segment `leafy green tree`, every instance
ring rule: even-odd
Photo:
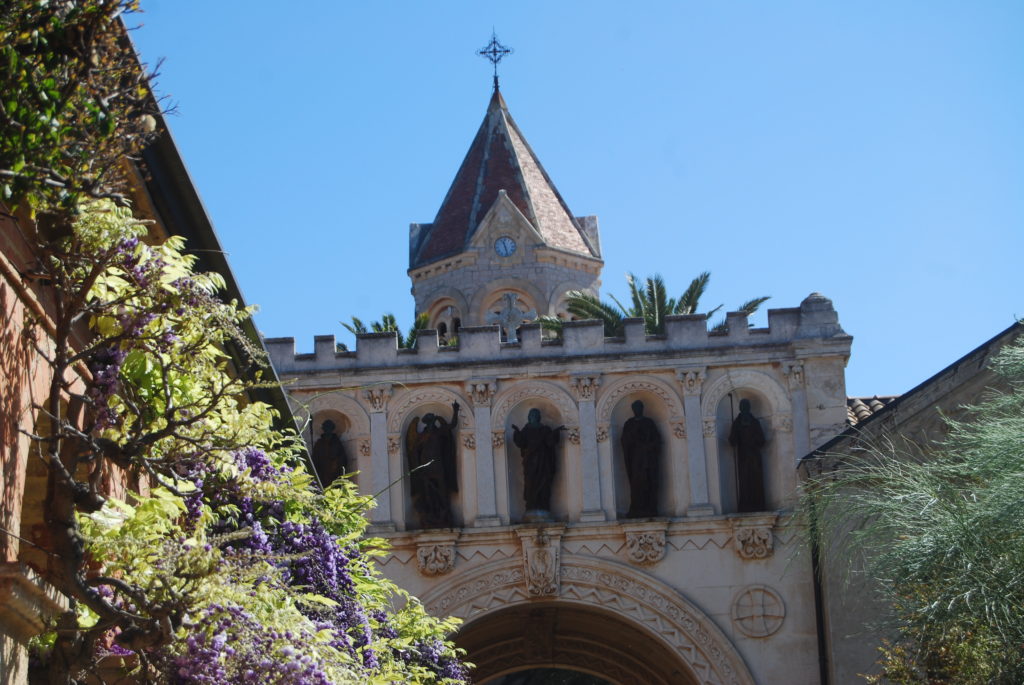
[[[581,319],[596,319],[603,322],[606,337],[619,337],[624,335],[624,319],[629,318],[642,318],[645,323],[645,329],[648,334],[660,334],[665,332],[665,316],[696,314],[710,279],[710,272],[703,272],[693,279],[679,298],[670,298],[662,276],[656,274],[640,282],[632,273],[625,275],[631,300],[628,307],[611,295],[611,304],[583,291],[570,291],[567,295],[566,305],[569,313]],[[741,305],[738,311],[753,314],[770,297],[764,296],[749,300]],[[560,333],[563,321],[555,316],[542,316],[539,320],[545,329]],[[714,325],[714,330],[724,330],[726,325],[724,320]],[[705,314],[709,317],[721,309],[722,305],[718,305]]]
[[[180,237],[148,245],[146,228],[126,206],[130,158],[152,139],[156,107],[118,17],[137,6],[128,0],[14,1],[0,6],[0,187],[6,204],[20,207],[16,229],[35,260],[26,272],[48,318],[26,323],[22,340],[47,367],[50,386],[24,412],[39,417],[36,427],[21,426],[47,476],[41,516],[47,528],[45,577],[70,606],[34,644],[42,679],[52,683],[107,682],[98,673],[119,660],[135,682],[188,683],[456,683],[466,679],[454,647],[445,639],[456,623],[429,617],[420,603],[383,578],[372,563],[383,542],[365,538],[367,498],[358,496],[351,482],[342,478],[325,491],[314,485],[298,436],[274,431],[274,411],[248,395],[261,379],[237,375],[225,348],[239,349],[243,364],[260,365],[263,353],[239,328],[250,312],[217,297],[224,281],[219,275],[195,273]],[[109,483],[139,483],[138,491],[114,498]]]
[[[350,324],[341,321],[342,326],[354,335],[358,334],[373,333],[396,332],[399,348],[415,348],[419,330],[424,330],[429,323],[429,315],[425,313],[417,314],[407,333],[403,335],[396,318],[392,313],[385,313],[379,321],[373,321],[368,326],[358,317],[353,316]],[[338,343],[338,351],[348,351],[347,346],[343,343]]]
[[[991,393],[962,420],[948,420],[948,439],[925,453],[905,445],[873,445],[863,453],[823,456],[821,473],[807,481],[803,504],[820,548],[836,556],[834,564],[860,563],[891,608],[894,620],[886,628],[896,637],[882,647],[882,674],[870,682],[923,683],[955,682],[968,684],[1024,682],[1024,490],[1020,485],[1024,467],[1024,342],[1003,349],[994,362],[994,370],[1006,380],[1010,389]]]

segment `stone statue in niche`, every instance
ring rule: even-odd
[[[412,500],[420,528],[447,528],[452,526],[451,495],[458,491],[456,464],[457,441],[454,434],[458,425],[459,405],[456,401],[452,406],[453,412],[451,422],[432,413],[426,414],[420,421],[419,417],[413,417],[406,434],[406,453],[410,475]]]
[[[526,512],[525,517],[526,521],[550,519],[550,504],[553,480],[557,471],[557,450],[561,431],[565,430],[564,425],[554,429],[541,423],[541,414],[539,409],[533,408],[528,412],[528,424],[521,429],[513,424],[513,442],[520,450],[522,455],[524,496]]]
[[[750,399],[742,399],[739,404],[739,413],[733,422],[729,436],[729,442],[734,447],[736,456],[737,505],[738,512],[751,512],[764,511],[766,507],[765,501],[763,467],[761,451],[766,441],[760,422],[752,415]]]
[[[326,488],[348,470],[348,458],[343,444],[339,436],[336,432],[336,424],[330,420],[325,420],[321,425],[322,433],[313,446],[312,455],[313,464],[322,486]]]
[[[634,415],[625,422],[622,429],[621,440],[626,470],[630,487],[630,506],[626,518],[643,518],[657,516],[657,499],[659,483],[659,461],[662,444],[661,436],[655,423],[652,419],[644,415],[644,403],[638,400],[631,404]]]

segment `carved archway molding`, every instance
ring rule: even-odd
[[[561,421],[568,427],[578,426],[579,422],[578,410],[575,402],[567,390],[561,385],[549,381],[531,380],[522,382],[516,382],[507,388],[503,388],[494,399],[494,408],[492,412],[492,426],[497,430],[504,430],[508,415],[514,407],[531,398],[545,399],[555,405],[561,414]]]
[[[615,407],[622,397],[637,392],[648,392],[658,397],[664,403],[667,413],[667,417],[670,422],[682,421],[683,413],[679,396],[670,384],[658,378],[650,376],[628,376],[609,383],[600,396],[597,408],[597,421],[599,425],[608,424]]]
[[[630,625],[643,628],[648,635],[670,649],[702,685],[755,685],[755,681],[734,646],[709,617],[672,587],[644,573],[612,561],[565,554],[561,560],[558,594],[548,599],[611,612]],[[423,595],[422,600],[428,611],[436,616],[451,615],[469,621],[509,607],[525,604],[543,605],[544,600],[528,596],[521,557],[495,561],[454,576]]]
[[[770,415],[791,412],[789,396],[779,381],[767,372],[751,369],[725,369],[723,373],[707,386],[702,396],[701,411],[703,418],[714,418],[720,401],[729,393],[739,389],[746,389],[758,392],[766,399],[770,406]]]
[[[413,388],[405,391],[389,402],[387,425],[388,432],[392,434],[401,433],[403,424],[406,418],[415,407],[427,404],[436,403],[447,405],[457,401],[460,405],[459,430],[470,431],[474,429],[472,406],[462,394],[443,387],[431,386],[422,388]]]
[[[360,437],[368,436],[370,432],[370,424],[369,417],[364,407],[342,390],[321,392],[309,400],[305,408],[311,418],[322,412],[330,410],[336,411],[346,416],[351,423],[349,430],[353,436]]]

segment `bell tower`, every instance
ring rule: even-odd
[[[597,294],[602,265],[597,217],[574,217],[512,118],[495,78],[494,89],[483,121],[432,224],[410,224],[410,275],[417,313],[428,312],[430,328],[437,328],[442,337],[452,336],[459,326],[484,325],[490,312],[501,309],[504,294],[513,293],[523,311],[536,310],[537,314],[565,315],[564,296],[569,290],[583,290]]]

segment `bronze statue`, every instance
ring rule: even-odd
[[[456,464],[457,444],[455,434],[458,425],[459,405],[456,401],[452,404],[453,414],[450,422],[430,412],[422,418],[423,430],[419,433],[420,418],[415,416],[406,432],[406,454],[411,477],[411,490],[414,508],[421,528],[447,528],[453,525],[451,506],[451,494],[458,491]]]
[[[313,446],[312,454],[313,464],[322,486],[326,488],[348,470],[348,458],[343,444],[339,436],[336,432],[336,424],[330,420],[325,420],[322,424],[322,433]]]
[[[657,516],[657,500],[659,481],[659,460],[662,442],[657,426],[652,419],[643,415],[644,405],[642,401],[638,400],[631,404],[634,416],[628,419],[623,426],[621,437],[625,465],[630,486],[630,506],[626,518],[640,518]]]
[[[750,399],[742,399],[739,404],[739,413],[732,425],[729,437],[730,444],[734,446],[736,455],[737,506],[738,512],[756,512],[765,510],[764,478],[761,451],[766,441],[760,422],[752,415]]]
[[[553,429],[541,423],[541,412],[534,408],[529,411],[527,425],[522,429],[513,424],[513,442],[521,451],[523,466],[523,478],[524,496],[527,518],[545,518],[550,509],[552,485],[557,468],[557,447],[563,426]]]

